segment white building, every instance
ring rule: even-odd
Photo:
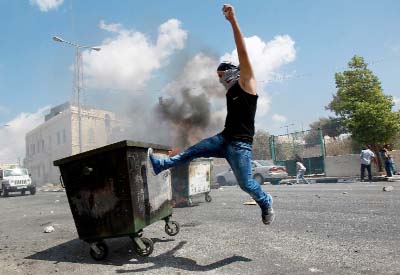
[[[58,183],[60,174],[58,167],[53,167],[53,161],[79,153],[80,148],[79,144],[78,107],[65,103],[51,109],[49,114],[45,116],[45,122],[26,134],[25,140],[26,144],[26,156],[24,160],[24,166],[29,169],[33,179],[38,186],[48,183]],[[113,128],[119,128],[120,124],[116,119],[114,113],[104,110],[85,108],[81,108],[82,152],[100,147],[116,140],[111,140]]]

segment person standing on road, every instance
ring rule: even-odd
[[[364,181],[365,171],[365,169],[367,169],[369,182],[373,181],[372,180],[371,165],[371,161],[375,158],[375,154],[370,150],[370,146],[369,145],[365,147],[364,146],[360,154],[361,166],[361,177],[360,175],[361,181]]]
[[[394,175],[398,174],[397,173],[396,166],[392,155],[390,154],[388,154],[388,158],[390,165],[391,174]]]
[[[296,183],[298,184],[300,183],[300,179],[306,184],[310,184],[310,182],[304,177],[306,170],[306,168],[301,157],[296,157]]]
[[[389,144],[385,144],[383,148],[380,150],[380,154],[381,158],[384,163],[386,173],[386,177],[392,177],[392,163],[389,157],[389,154],[390,148]]]
[[[230,165],[241,189],[249,194],[257,203],[261,209],[262,222],[265,224],[272,224],[275,216],[272,206],[273,201],[272,196],[262,190],[260,184],[251,177],[252,144],[254,133],[254,120],[256,111],[258,95],[256,89],[256,80],[246,47],[244,38],[239,26],[233,6],[225,4],[222,10],[226,19],[231,25],[237,50],[240,67],[223,61],[217,68],[217,73],[221,84],[226,88],[227,114],[224,128],[222,132],[212,137],[203,140],[175,156],[167,158],[157,158],[152,152],[151,148],[149,148],[149,159],[155,175],[166,169],[187,163],[196,158],[203,157],[210,157],[225,158]]]

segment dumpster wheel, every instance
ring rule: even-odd
[[[99,242],[95,243],[92,243],[90,249],[90,254],[93,259],[97,261],[99,261],[103,260],[107,257],[108,253],[108,246],[103,242]]]
[[[211,202],[212,201],[212,197],[208,194],[210,193],[206,193],[205,196],[205,201],[207,202]]]
[[[180,226],[178,222],[174,221],[170,221],[165,224],[165,232],[170,236],[174,236],[178,234],[180,230]]]
[[[148,238],[142,237],[140,239],[143,244],[144,244],[145,248],[143,249],[140,248],[139,244],[136,243],[136,241],[134,241],[134,248],[137,254],[143,257],[147,257],[148,256],[152,253],[154,248],[154,244],[152,240]]]

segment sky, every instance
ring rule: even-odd
[[[83,104],[111,110],[123,109],[127,115],[144,118],[150,116],[160,97],[170,97],[184,100],[179,92],[184,86],[196,94],[206,93],[210,104],[212,120],[224,119],[226,111],[224,104],[224,92],[218,81],[215,71],[217,64],[222,60],[238,62],[231,27],[220,12],[224,1],[187,1],[171,0],[167,1],[33,0],[0,0],[0,21],[2,28],[0,50],[0,162],[11,162],[24,157],[25,146],[24,141],[25,134],[44,121],[44,116],[50,108],[70,100],[73,94],[73,82],[74,48],[66,44],[52,41],[53,35],[84,45],[102,47],[100,52],[85,50],[81,53],[84,78]],[[396,103],[395,110],[400,108],[400,92],[398,78],[400,74],[400,1],[393,0],[371,1],[367,0],[335,1],[288,0],[264,1],[231,1],[244,36],[257,79],[259,99],[255,127],[275,135],[309,128],[309,124],[321,118],[334,115],[325,109],[335,92],[334,74],[346,69],[348,61],[356,54],[362,56],[380,80],[385,93],[393,96]],[[208,132],[218,131],[213,124]],[[145,128],[145,122],[139,128]]]

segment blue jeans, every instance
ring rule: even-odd
[[[385,168],[387,176],[387,177],[391,177],[393,176],[392,173],[392,164],[390,160],[385,160]]]
[[[370,181],[372,181],[371,164],[361,164],[361,175],[360,177],[362,182],[364,179],[365,173],[365,169],[367,169],[368,175],[369,182]]]
[[[296,179],[296,183],[299,184],[299,180],[301,179],[302,180],[307,184],[309,184],[309,181],[304,177],[305,171],[306,170],[299,169],[297,172]]]
[[[235,141],[227,141],[220,133],[212,137],[207,138],[190,147],[178,155],[168,158],[159,159],[159,167],[163,170],[177,166],[191,161],[196,158],[205,157],[225,158],[229,163],[241,189],[250,195],[258,204],[261,208],[263,210],[272,205],[273,200],[271,196],[263,191],[259,183],[252,178],[251,166],[252,152],[252,145],[245,142]]]

